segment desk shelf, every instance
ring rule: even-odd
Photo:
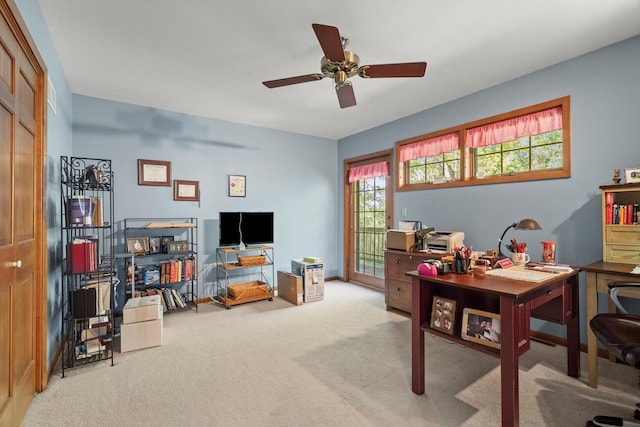
[[[460,330],[456,328],[456,335],[450,335],[434,329],[430,327],[428,323],[425,323],[420,329],[424,332],[452,342],[498,358],[500,358],[500,350],[496,348],[486,346],[462,339],[460,335]]]

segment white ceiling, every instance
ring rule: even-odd
[[[281,130],[338,139],[432,107],[602,47],[640,34],[640,0],[200,0],[38,0],[73,93]],[[425,61],[429,64],[424,78],[366,79],[351,77],[358,105],[340,110],[331,78],[269,90],[262,81],[320,72],[321,49],[310,24],[314,23],[336,26],[349,41],[348,49],[356,53],[364,64]]]

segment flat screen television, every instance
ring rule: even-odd
[[[219,212],[219,246],[238,246],[242,244],[247,245],[270,244],[274,242],[273,212]]]

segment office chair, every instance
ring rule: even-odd
[[[610,297],[618,309],[619,313],[599,313],[590,320],[590,327],[600,343],[621,361],[640,370],[640,316],[628,313],[620,301],[620,296],[628,295],[636,297],[640,296],[640,283],[611,282],[608,286]],[[640,403],[637,403],[633,419],[598,415],[588,422],[586,426],[640,426]]]

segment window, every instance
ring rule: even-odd
[[[397,142],[398,164],[397,190],[402,191],[547,179],[570,177],[570,97],[559,99],[432,133]]]

